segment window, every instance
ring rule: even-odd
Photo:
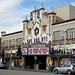
[[[38,36],[38,40],[39,42],[39,38]]]
[[[60,67],[64,67],[64,65],[60,65]]]
[[[71,67],[71,65],[66,65],[69,67]]]
[[[55,20],[55,16],[53,16],[53,24]]]
[[[11,46],[11,40],[9,40],[9,46]]]
[[[30,20],[34,19],[33,18],[33,12],[30,12]]]
[[[60,38],[59,34],[55,34],[55,40],[59,40],[59,36]]]
[[[75,32],[73,32],[73,38],[75,38]]]
[[[3,46],[5,46],[5,41],[3,41]]]
[[[46,41],[48,41],[48,37],[46,35]]]
[[[36,37],[36,43],[38,41]]]
[[[35,42],[35,37],[34,39],[34,44]]]
[[[69,32],[68,33],[68,39],[69,39],[73,36],[71,34],[73,33]]]
[[[12,45],[15,45],[15,40],[12,40]]]
[[[75,67],[75,65],[72,66]]]
[[[44,36],[44,40],[45,42],[45,38]]]
[[[43,37],[41,37],[41,41],[43,42]]]
[[[40,14],[39,9],[37,12],[37,18],[39,18]]]

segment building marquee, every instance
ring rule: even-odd
[[[49,48],[29,48],[28,53],[30,55],[38,55],[43,54],[41,55],[45,54],[43,55],[48,54],[49,54]]]
[[[22,55],[45,55],[49,54],[49,48],[29,48],[27,52],[27,48],[23,48],[22,51]]]

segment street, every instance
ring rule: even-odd
[[[13,70],[0,70],[0,75],[58,75],[51,72],[39,72],[29,71],[25,71]],[[68,75],[66,74],[57,74],[60,75]]]

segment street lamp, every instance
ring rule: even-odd
[[[36,71],[36,65],[37,61],[36,63],[37,56],[34,56],[35,64],[34,68],[35,68]]]

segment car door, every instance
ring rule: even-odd
[[[60,65],[59,70],[60,73],[64,73],[63,72],[64,65]]]
[[[63,73],[67,73],[68,65],[66,63],[63,68]]]

